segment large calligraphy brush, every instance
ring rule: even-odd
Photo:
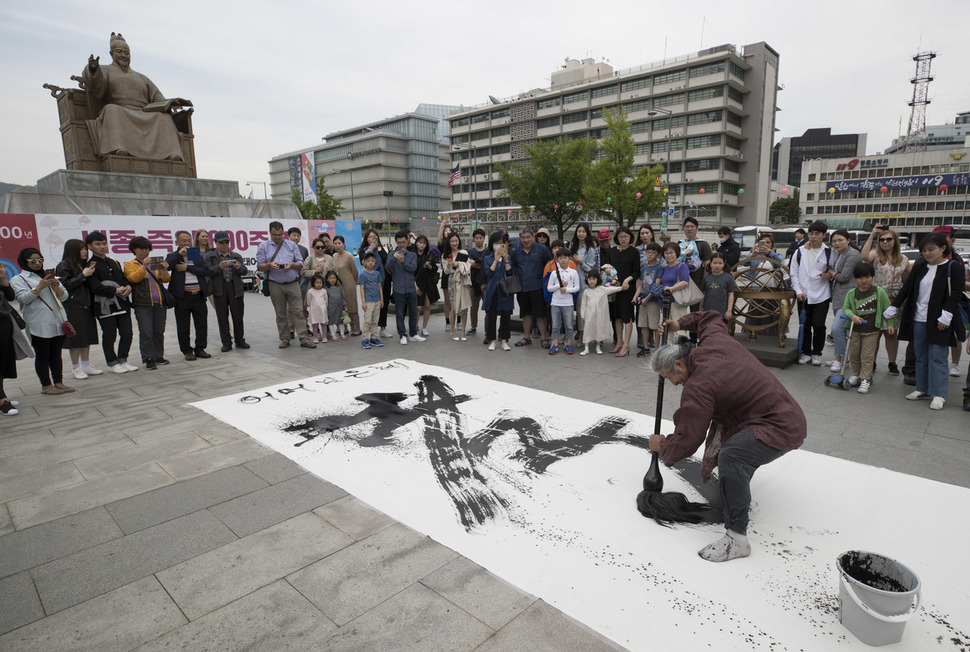
[[[643,490],[637,497],[637,509],[644,517],[653,518],[658,524],[666,526],[670,523],[684,523],[719,522],[723,519],[721,513],[709,504],[690,502],[684,494],[677,492],[663,493],[663,478],[660,471],[659,453],[651,450],[651,462],[643,481]],[[662,415],[665,378],[658,374],[658,383],[654,428],[653,433],[660,433]],[[661,321],[663,328],[661,345],[667,344],[668,330],[666,323],[670,318],[671,294],[665,290],[663,294],[663,303]]]

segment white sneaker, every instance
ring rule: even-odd
[[[126,362],[125,362],[120,366],[124,366],[127,371],[131,372],[138,371],[139,368]]]
[[[738,558],[749,556],[751,551],[750,546],[745,536],[728,531],[721,539],[707,546],[698,552],[699,556],[708,561],[715,562],[722,562]]]
[[[496,343],[497,342],[493,341],[489,344],[488,349],[490,351],[495,351],[496,349]]]
[[[418,342],[422,342],[426,341],[426,338],[418,334],[417,334],[410,337],[411,340],[414,341]]]
[[[102,375],[105,371],[92,367],[94,366],[86,365],[82,364],[81,368],[88,376],[95,375]]]
[[[834,372],[838,372],[842,370],[842,362],[837,360],[836,360],[832,362],[830,367],[830,371]]]
[[[89,377],[87,373],[81,368],[72,369],[72,374],[75,379],[80,380],[88,379]]]
[[[420,334],[425,337],[428,337],[430,334],[428,330],[426,329],[421,329]]]
[[[905,400],[917,400],[929,398],[929,396],[927,393],[919,391],[913,391],[905,396]]]
[[[945,398],[940,396],[934,396],[930,404],[930,409],[935,410],[940,410],[944,408],[945,402]]]
[[[385,329],[381,330],[379,334],[379,336],[385,338],[389,338],[393,337],[393,335],[389,330],[385,328]]]
[[[821,366],[822,364],[821,356],[819,355],[812,355],[811,358],[811,364],[814,366]]]
[[[811,356],[807,354],[802,354],[799,358],[797,362],[802,365],[810,363],[812,360],[812,356]]]
[[[125,373],[129,370],[124,365],[120,363],[112,366],[109,366],[108,371],[112,373],[121,374]]]
[[[581,351],[579,355],[581,356],[585,356],[589,354],[590,353],[587,347],[583,351]]]
[[[503,342],[502,346],[502,350],[507,352],[512,350],[511,349],[511,348],[507,342]]]
[[[961,375],[960,369],[958,364],[952,364],[949,369],[949,375],[952,377],[957,377]]]
[[[408,344],[408,340],[406,336],[402,336],[400,339],[400,344],[402,345],[406,345]]]
[[[868,394],[870,386],[870,381],[866,380],[862,380],[857,391],[861,394]]]
[[[848,384],[850,387],[859,384],[860,378],[856,376],[850,376],[848,379]]]
[[[603,352],[601,347],[600,344],[597,344],[596,349],[596,354],[599,355],[603,355]]]

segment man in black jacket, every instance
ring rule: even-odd
[[[732,232],[729,227],[723,226],[719,228],[718,233],[720,244],[717,249],[717,253],[721,254],[724,258],[726,264],[725,271],[730,272],[731,268],[739,262],[741,253],[740,244],[732,238]]]
[[[237,348],[242,349],[249,349],[250,345],[245,341],[243,316],[244,312],[244,286],[241,279],[248,271],[239,252],[231,251],[228,232],[218,231],[214,237],[216,248],[205,253],[204,260],[213,282],[213,296],[222,345],[221,352],[229,352],[232,348],[232,338],[234,334]],[[233,323],[231,332],[229,326],[229,316],[231,312]]]
[[[808,242],[806,231],[800,228],[795,231],[794,237],[795,237],[794,243],[790,244],[786,252],[785,258],[790,261],[791,258],[799,248]]]
[[[167,256],[171,279],[168,288],[175,299],[174,308],[179,346],[186,360],[193,361],[199,358],[212,358],[205,350],[207,343],[207,325],[206,280],[209,274],[208,268],[203,265],[200,255],[191,261],[189,255],[189,250],[192,246],[192,235],[186,231],[178,231],[175,235],[176,251]],[[190,322],[194,322],[196,338],[193,347],[190,335]]]

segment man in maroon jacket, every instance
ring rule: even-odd
[[[682,316],[679,321],[667,320],[660,329],[697,331],[698,345],[680,342],[659,347],[650,360],[653,370],[676,385],[683,385],[681,406],[673,415],[675,431],[667,437],[657,434],[650,436],[650,449],[661,453],[663,461],[668,467],[694,453],[706,439],[701,477],[706,481],[717,466],[727,534],[723,538],[699,551],[700,556],[709,561],[719,562],[750,555],[750,548],[746,536],[750,503],[750,480],[757,468],[800,446],[807,435],[807,423],[802,409],[774,375],[728,333],[720,314],[715,311],[705,311]]]

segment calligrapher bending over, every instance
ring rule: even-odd
[[[714,310],[683,315],[678,321],[668,320],[659,327],[698,333],[698,343],[692,346],[685,337],[657,349],[650,360],[653,370],[676,385],[683,385],[680,406],[673,415],[674,432],[667,436],[656,434],[650,436],[650,449],[661,453],[664,463],[669,467],[694,453],[706,439],[701,475],[706,482],[717,466],[726,530],[724,537],[699,551],[701,557],[714,563],[750,555],[750,546],[746,537],[751,499],[749,482],[757,468],[800,446],[808,433],[806,419],[801,407],[772,373],[728,333],[721,315]]]

